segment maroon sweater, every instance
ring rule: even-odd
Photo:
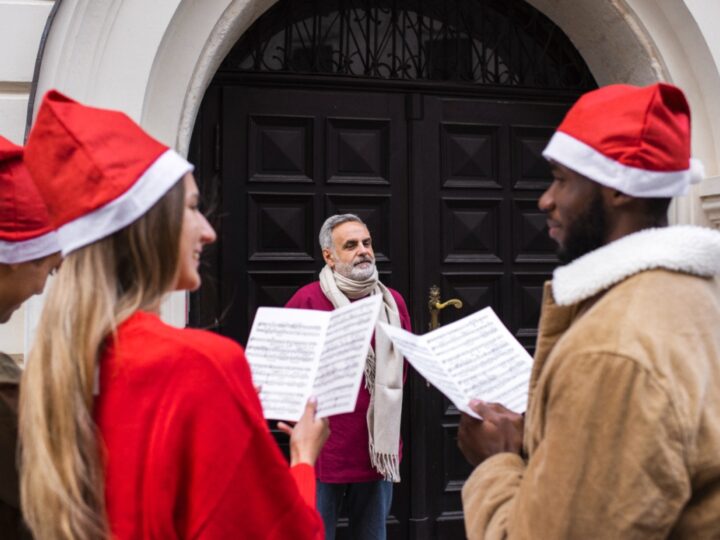
[[[370,462],[368,432],[366,416],[370,400],[370,396],[363,380],[360,388],[355,410],[351,413],[336,415],[329,418],[331,433],[316,463],[316,473],[319,480],[328,483],[349,483],[381,480],[382,476],[374,470]],[[301,287],[284,307],[328,311],[332,311],[334,307],[321,290],[319,281]],[[397,291],[390,289],[398,307],[402,328],[411,332],[411,323],[405,302]]]

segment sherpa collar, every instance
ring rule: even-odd
[[[647,229],[621,238],[589,253],[564,266],[558,267],[553,274],[552,287],[554,300],[559,305],[571,305],[591,297],[600,292],[637,273],[652,269],[665,269],[707,277],[720,274],[720,232],[706,228],[682,225],[655,229]]]

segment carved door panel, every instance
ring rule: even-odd
[[[419,95],[415,100],[411,129],[413,206],[424,218],[414,223],[412,272],[426,289],[413,291],[418,301],[430,284],[439,284],[444,299],[459,298],[463,303],[463,309],[445,309],[442,315],[444,325],[490,305],[520,341],[532,352],[535,338],[543,285],[555,264],[554,246],[547,236],[545,217],[537,208],[538,197],[548,185],[551,173],[540,153],[570,104],[557,99],[546,102],[525,102],[521,100],[463,99]],[[425,501],[412,501],[426,508],[427,525],[420,523],[411,538],[464,538],[460,490],[471,469],[458,450],[456,441],[459,416],[457,409],[437,391],[416,383],[413,400],[412,427],[421,426],[422,432],[412,432],[413,463],[412,467],[427,473],[416,478],[422,484],[413,490],[413,498],[419,492]],[[427,303],[415,301],[416,319],[424,317],[422,324],[427,329]]]

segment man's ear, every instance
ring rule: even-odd
[[[606,207],[615,208],[617,209],[624,208],[635,203],[637,199],[618,190],[604,186],[601,187],[602,194]]]
[[[328,266],[332,269],[334,269],[335,262],[332,256],[332,251],[326,248],[322,250],[322,253],[324,260]]]

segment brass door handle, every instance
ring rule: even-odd
[[[463,307],[462,301],[458,299],[451,299],[447,301],[441,303],[437,301],[433,307],[437,310],[441,310],[444,309],[450,305],[459,309]]]
[[[463,304],[461,300],[455,298],[442,302],[440,299],[440,288],[436,285],[432,285],[429,290],[428,306],[430,313],[430,317],[429,330],[434,330],[440,326],[439,317],[439,312],[449,306],[452,306],[458,309],[462,308]],[[430,388],[430,383],[426,380],[426,386]]]
[[[432,285],[429,290],[429,295],[428,306],[431,318],[429,326],[430,331],[440,327],[439,316],[439,312],[449,306],[452,306],[460,310],[463,306],[462,301],[456,298],[450,299],[444,302],[441,302],[440,297],[440,288],[436,285]]]

